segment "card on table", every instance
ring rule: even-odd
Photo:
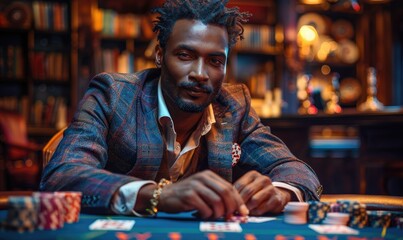
[[[237,222],[201,222],[199,227],[200,231],[205,232],[242,232],[242,229],[239,223]]]
[[[131,230],[136,221],[132,220],[120,220],[102,219],[98,219],[92,223],[89,227],[90,230],[119,230],[126,231]]]
[[[274,217],[249,217],[248,219],[248,223],[261,223],[274,220],[277,218]]]
[[[321,234],[343,234],[358,235],[359,233],[359,231],[349,227],[342,225],[320,225],[310,224],[309,227],[310,228],[317,232]]]

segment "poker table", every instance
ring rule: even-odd
[[[198,239],[244,239],[248,240],[265,239],[287,240],[292,239],[314,239],[319,240],[332,239],[349,239],[353,240],[376,239],[403,239],[403,229],[392,227],[387,228],[386,232],[381,228],[375,228],[367,227],[359,229],[355,229],[359,231],[359,235],[329,234],[320,234],[309,228],[309,224],[295,225],[284,223],[282,215],[275,216],[275,220],[259,223],[241,223],[242,232],[204,232],[199,230],[201,220],[194,217],[190,213],[172,214],[159,213],[157,217],[143,218],[127,216],[113,216],[81,214],[78,222],[69,224],[65,223],[63,228],[56,230],[36,230],[32,232],[17,233],[19,232],[4,229],[0,230],[0,239],[17,239],[21,240],[30,239],[61,239],[117,239],[121,240],[134,239],[170,239],[174,240],[185,239],[197,240]],[[135,220],[135,223],[131,230],[90,230],[89,226],[98,219],[123,220]],[[0,210],[0,221],[6,220],[7,210]]]

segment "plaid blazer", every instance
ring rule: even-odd
[[[157,87],[160,71],[156,69],[149,69],[133,74],[117,74],[101,73],[93,78],[73,119],[55,153],[43,172],[40,189],[46,191],[81,191],[83,195],[83,210],[107,211],[112,197],[119,187],[134,180],[145,179],[155,180],[160,169],[164,145],[157,121],[158,112]],[[205,166],[231,182],[249,170],[256,170],[268,176],[274,181],[281,181],[295,186],[302,190],[307,200],[320,198],[321,187],[314,171],[307,165],[293,156],[282,141],[270,133],[269,127],[262,125],[257,115],[250,105],[250,95],[245,85],[232,85],[224,84],[220,93],[213,104],[216,121],[211,130],[201,142],[200,148],[207,149],[201,154],[195,154]],[[232,143],[237,143],[241,146],[242,154],[236,166],[232,168]]]

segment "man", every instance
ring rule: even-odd
[[[53,157],[44,170],[40,188],[44,190],[71,190],[83,192],[83,209],[97,212],[112,211],[118,214],[152,215],[159,211],[170,212],[197,211],[201,218],[231,217],[235,212],[244,215],[261,215],[269,212],[278,214],[289,200],[307,200],[320,198],[320,184],[311,168],[293,156],[281,140],[271,134],[269,127],[263,126],[250,104],[250,96],[245,86],[223,84],[230,47],[242,36],[243,29],[241,24],[248,15],[235,8],[225,8],[226,1],[216,0],[167,0],[163,6],[154,10],[159,16],[154,28],[158,35],[159,44],[156,48],[155,62],[158,68],[146,70],[135,74],[99,74],[92,80],[76,114]]]

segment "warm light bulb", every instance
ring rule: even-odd
[[[302,0],[302,3],[305,4],[311,5],[322,4],[323,2],[323,0]]]
[[[313,26],[308,25],[304,25],[300,28],[299,33],[300,37],[301,36],[304,41],[308,42],[312,42],[316,39],[317,35],[317,31],[316,30]]]

